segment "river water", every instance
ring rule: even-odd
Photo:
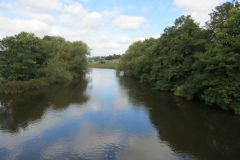
[[[182,99],[175,97],[170,94],[153,91],[147,86],[142,85],[132,80],[119,78],[114,70],[108,69],[91,69],[85,80],[77,80],[69,84],[51,86],[15,96],[0,96],[0,160],[46,160],[50,159],[79,160],[183,160],[240,160],[240,116],[236,116],[230,113],[226,113],[213,107],[209,107],[197,102],[188,102]]]

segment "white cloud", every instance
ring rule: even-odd
[[[101,23],[103,20],[103,18],[101,14],[97,12],[91,12],[93,13],[89,13],[86,17],[84,17],[83,21],[83,25],[84,27],[89,29],[90,28],[95,28],[99,27]]]
[[[75,21],[73,20],[77,17],[72,16],[74,15],[68,14],[62,14],[59,16],[59,20],[62,24],[67,25],[73,25],[71,23]]]
[[[54,23],[55,20],[54,17],[49,14],[33,14],[31,15],[32,19],[38,20],[44,22],[48,24],[50,24]]]
[[[14,22],[16,26],[16,28],[20,31],[29,30],[27,31],[35,33],[40,34],[49,33],[49,28],[51,27],[47,24],[41,21],[34,19],[28,20],[24,20],[16,19],[18,20],[14,20]]]
[[[136,30],[144,26],[146,26],[147,22],[147,21],[144,17],[138,16],[129,16],[121,15],[117,17],[116,18],[113,22],[114,25],[119,28],[123,30],[127,30],[132,31]]]
[[[176,0],[174,1],[176,5],[182,8],[192,11],[207,11],[211,10],[222,1],[218,0],[200,0],[202,1],[196,0]]]
[[[0,36],[1,37],[8,35],[11,35],[16,34],[23,31],[32,32],[37,34],[38,35],[50,34],[52,30],[52,27],[46,23],[42,21],[35,19],[11,19],[7,17],[2,14],[0,14],[0,22],[4,22],[5,23],[1,23],[0,28],[1,31]]]
[[[204,0],[198,1],[200,0],[174,0],[174,3],[177,7],[182,9],[185,13],[185,14],[189,14],[196,20],[202,24],[204,24],[208,19],[209,21],[209,12],[210,14],[212,10],[224,0]]]
[[[118,43],[112,42],[105,42],[101,43],[98,44],[92,45],[95,49],[110,49],[108,50],[113,49],[119,49],[121,47]]]
[[[15,24],[10,20],[12,19],[10,19],[4,15],[0,13],[0,24],[1,22],[0,28],[1,32],[0,34],[7,33],[13,33],[16,31],[15,27],[16,29]],[[1,36],[3,36],[2,34]]]
[[[58,0],[16,0],[17,6],[21,6],[19,7],[23,8],[27,11],[42,13],[56,11],[54,10],[59,10],[61,7],[61,2]]]
[[[126,50],[128,46],[137,36],[137,32],[127,32],[130,31],[135,31],[138,29],[147,25],[147,21],[144,17],[138,16],[131,16],[123,15],[124,8],[116,6],[109,10],[92,10],[85,8],[83,1],[88,2],[84,0],[77,1],[73,0],[65,1],[67,0],[43,0],[39,1],[33,0],[14,0],[10,2],[0,2],[0,38],[16,34],[23,31],[28,32],[32,32],[39,36],[48,35],[61,36],[69,40],[81,40],[87,43],[92,50],[92,55],[104,55],[122,53]],[[8,12],[2,12],[6,10]],[[117,28],[121,30],[116,30]]]
[[[127,36],[123,36],[119,37],[119,42],[122,43],[126,43],[130,42],[130,38]]]
[[[75,3],[67,5],[66,4],[63,8],[63,11],[69,14],[72,14],[76,16],[81,16],[85,15],[87,11],[84,9],[80,3]]]
[[[12,9],[12,5],[9,3],[4,2],[0,2],[0,8],[8,9]]]

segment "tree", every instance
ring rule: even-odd
[[[156,58],[154,58],[154,63],[152,72],[152,80],[155,81],[154,87],[158,89],[165,90],[169,90],[174,91],[177,87],[179,85],[184,82],[187,78],[192,72],[192,65],[194,62],[194,57],[197,53],[206,51],[207,36],[205,31],[198,26],[190,16],[182,16],[175,21],[175,25],[166,29],[164,33],[160,39],[159,44],[158,52],[156,52]]]
[[[80,76],[86,71],[87,67],[87,60],[86,55],[90,55],[88,46],[84,43],[80,41],[77,41],[69,44],[70,46],[69,55],[67,57],[69,69],[71,73],[72,73],[74,77],[78,77]]]
[[[234,4],[228,2],[217,7],[210,15],[211,19],[207,24],[206,28],[200,28],[198,24],[189,16],[182,16],[176,20],[174,26],[166,28],[163,34],[159,39],[153,40],[146,40],[142,42],[137,42],[131,45],[124,55],[121,57],[120,62],[119,69],[125,71],[126,75],[136,78],[142,81],[150,83],[155,89],[174,92],[176,95],[184,97],[188,99],[199,98],[207,103],[207,104],[220,106],[221,108],[234,110],[235,112],[240,113],[240,26],[240,7],[238,3]]]
[[[86,56],[89,55],[89,50],[88,46],[84,43],[80,41],[73,42],[69,42],[64,39],[61,37],[49,36],[45,36],[43,39],[44,48],[45,52],[49,53],[49,56],[46,68],[45,67],[46,76],[50,76],[52,79],[57,80],[67,80],[81,76],[84,74],[87,68],[87,60]]]
[[[50,79],[53,81],[71,80],[72,78],[76,78],[82,76],[85,72],[87,68],[87,61],[86,56],[89,55],[89,50],[88,46],[84,43],[80,41],[70,42],[61,37],[51,36],[46,36],[42,39],[37,37],[31,33],[23,32],[19,34],[14,36],[3,38],[0,42],[0,76],[2,82],[2,79],[10,81],[15,80],[25,81],[33,79],[45,77]]]
[[[29,80],[34,78],[39,77],[42,75],[41,68],[44,64],[46,60],[44,56],[42,55],[41,44],[40,39],[34,36],[34,34],[27,33],[25,32],[20,33],[20,34],[2,39],[0,42],[1,53],[0,56],[0,73],[5,79],[10,80]]]

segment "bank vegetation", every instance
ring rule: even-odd
[[[83,76],[87,69],[87,55],[89,55],[89,48],[84,42],[80,41],[76,41],[72,42],[68,41],[61,37],[51,36],[45,36],[42,38],[40,38],[31,33],[22,32],[16,35],[6,37],[0,40],[0,93],[8,94],[11,93],[18,93],[27,90],[37,88],[48,85],[54,83],[60,83],[73,80],[71,79],[79,78]]]
[[[119,70],[123,70],[126,76],[132,77],[142,82],[149,83],[154,89],[173,92],[175,95],[183,97],[190,100],[195,98],[202,100],[207,104],[212,105],[216,105],[227,110],[232,110],[237,113],[240,113],[240,8],[238,3],[234,4],[228,2],[217,7],[210,15],[211,18],[204,27],[200,27],[190,16],[182,16],[176,20],[174,25],[166,28],[160,38],[156,39],[151,38],[144,41],[138,41],[131,45],[126,52],[120,59]]]

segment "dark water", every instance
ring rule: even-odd
[[[16,96],[0,96],[0,159],[18,160],[59,159],[82,160],[93,159],[100,160],[104,159],[115,160],[176,160],[190,159],[203,160],[240,160],[240,117],[214,109],[205,106],[196,102],[187,102],[169,94],[152,91],[147,87],[141,85],[134,81],[123,79],[117,77],[114,70],[100,69],[93,69],[89,74],[87,80],[76,81],[70,84],[52,86]]]

